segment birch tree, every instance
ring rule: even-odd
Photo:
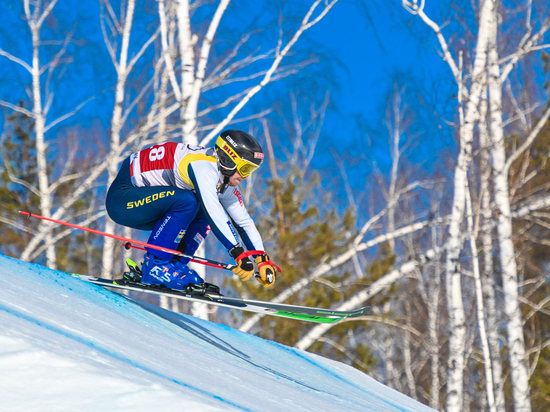
[[[472,156],[472,145],[474,134],[474,125],[477,118],[477,109],[482,88],[482,73],[486,66],[490,20],[493,16],[492,9],[497,6],[493,0],[485,0],[482,5],[479,17],[478,35],[471,77],[472,83],[468,90],[462,78],[462,66],[461,61],[457,64],[451,54],[446,41],[439,26],[426,15],[423,8],[424,4],[404,1],[403,5],[412,13],[418,16],[435,32],[442,50],[443,58],[451,69],[458,87],[459,106],[465,96],[467,100],[464,109],[460,106],[459,153],[454,174],[454,193],[447,244],[446,267],[447,301],[450,319],[450,337],[449,341],[450,355],[448,363],[447,392],[447,408],[449,412],[462,410],[464,369],[465,365],[465,343],[466,335],[459,256],[462,249],[461,228],[464,216],[465,200],[465,192],[467,185],[467,175]]]
[[[337,2],[314,1],[306,7],[296,26],[282,19],[275,42],[252,53],[242,51],[243,47],[255,33],[243,33],[241,38],[236,40],[233,48],[226,48],[225,39],[217,39],[219,26],[230,2],[224,0],[211,6],[185,1],[158,1],[158,30],[145,37],[133,27],[137,3],[133,0],[125,0],[118,3],[106,0],[100,2],[100,20],[105,46],[113,64],[115,74],[113,111],[110,117],[110,137],[107,151],[100,162],[82,174],[75,191],[52,211],[44,178],[35,190],[41,190],[43,201],[42,215],[68,220],[67,210],[92,188],[104,182],[108,185],[117,173],[118,165],[131,151],[158,141],[176,137],[190,143],[207,143],[223,128],[234,122],[254,119],[269,112],[269,104],[259,113],[237,119],[238,114],[265,86],[295,73],[316,60],[307,57],[300,60],[291,53],[305,32],[322,20]],[[50,251],[54,249],[55,241],[51,234],[52,224],[41,222],[38,231],[23,253],[23,259],[32,259],[41,250],[40,243],[46,243]],[[115,249],[112,240],[107,239],[103,247],[102,276],[111,277]],[[150,66],[154,69],[151,77],[146,76],[139,91],[133,88],[136,81],[136,67],[144,67],[143,59],[145,55],[152,58]],[[203,31],[203,24],[194,24],[192,20],[193,13],[203,5],[214,13]],[[204,93],[229,85],[231,91],[221,101],[213,102]],[[39,3],[36,9],[44,12],[40,25],[57,2]],[[107,217],[104,228],[106,232],[112,233],[116,227]],[[23,61],[3,50],[2,55],[17,63]],[[42,129],[41,110],[38,105],[34,115],[39,117],[38,130]],[[141,110],[141,120],[135,121],[137,107]],[[38,134],[37,144],[40,149],[42,133]],[[256,64],[255,73],[250,74],[250,66]],[[10,109],[16,107],[14,103],[5,102]],[[104,215],[104,211],[98,211],[96,219]],[[232,86],[243,84],[241,91]],[[155,46],[159,52],[158,56],[152,51]],[[219,50],[214,47],[224,44]]]
[[[504,308],[507,319],[507,326],[514,405],[516,411],[530,411],[531,407],[529,395],[529,380],[526,363],[526,356],[523,332],[523,324],[519,304],[519,294],[517,280],[517,269],[515,253],[512,237],[512,225],[508,179],[508,172],[506,168],[506,158],[502,117],[502,86],[497,45],[497,23],[498,15],[496,7],[492,11],[489,29],[489,44],[488,79],[489,99],[491,111],[490,125],[491,137],[491,157],[492,161],[495,205],[499,210],[497,227],[504,297]]]
[[[493,261],[492,212],[491,203],[490,180],[491,176],[489,135],[487,117],[488,113],[487,94],[487,86],[482,92],[482,99],[480,103],[480,109],[479,134],[481,154],[480,159],[480,204],[481,224],[480,233],[483,255],[482,285],[486,302],[487,326],[488,340],[490,348],[495,398],[495,410],[503,412],[505,407],[501,357],[498,326],[500,321],[497,314],[496,291],[497,287]]]
[[[476,306],[477,318],[479,333],[482,349],[484,364],[486,390],[487,398],[488,410],[492,412],[496,411],[495,396],[493,381],[493,369],[489,343],[486,330],[485,309],[481,279],[479,258],[477,248],[477,231],[474,226],[473,210],[469,186],[467,187],[466,196],[467,227],[472,258],[472,262],[475,285]]]
[[[336,4],[338,0],[323,2],[319,0],[313,1],[301,19],[299,25],[288,30],[280,26],[276,44],[266,50],[264,46],[256,52],[248,54],[242,50],[247,43],[251,41],[255,33],[242,33],[240,39],[234,43],[233,47],[222,53],[216,47],[221,41],[217,38],[220,26],[229,6],[229,0],[221,0],[207,10],[210,17],[205,31],[193,25],[193,13],[201,6],[186,0],[168,1],[159,1],[159,15],[162,37],[162,51],[165,62],[165,69],[169,74],[171,89],[175,98],[179,103],[180,111],[179,122],[181,126],[180,137],[183,141],[192,144],[206,145],[230,124],[258,118],[267,113],[268,107],[259,113],[237,119],[236,117],[249,102],[256,95],[269,84],[299,72],[302,68],[313,62],[309,59],[285,64],[291,51],[296,45],[305,32],[322,20]],[[200,103],[207,93],[215,90],[222,90],[223,98],[216,101],[210,100],[208,106]],[[179,63],[175,56],[180,58]]]
[[[176,108],[172,107],[160,106],[158,99],[152,103],[143,121],[138,122],[138,126],[122,140],[121,131],[138,104],[151,88],[153,82],[158,76],[154,75],[128,103],[123,107],[128,89],[126,85],[129,75],[148,48],[155,40],[158,34],[153,33],[135,53],[130,59],[129,55],[130,35],[134,5],[133,1],[128,2],[129,7],[124,9],[128,15],[120,23],[110,3],[106,1],[102,3],[104,13],[102,17],[106,23],[103,27],[107,48],[117,72],[117,81],[115,95],[114,113],[111,119],[112,139],[109,149],[103,158],[95,160],[95,165],[79,174],[68,175],[64,173],[59,181],[51,186],[53,194],[55,188],[64,182],[79,178],[75,190],[68,194],[62,200],[57,198],[55,210],[50,214],[52,218],[70,220],[66,212],[90,190],[98,185],[98,181],[107,170],[107,180],[113,178],[118,169],[118,165],[123,158],[128,155],[130,148],[153,131],[160,121],[174,112]],[[43,241],[49,249],[59,240],[72,232],[63,231],[64,235],[51,237],[52,223],[40,223],[38,230],[21,255],[22,259],[28,260],[36,257],[43,249],[38,245]],[[104,255],[104,275],[108,276],[109,267],[112,263],[112,256],[114,248],[110,247]],[[100,210],[92,214],[93,218],[84,220],[79,224],[86,225],[106,215],[100,206]],[[63,116],[45,128],[45,130],[73,115],[80,109],[80,105],[74,110]],[[111,231],[112,222],[107,220],[107,232]],[[56,67],[58,62],[54,61],[49,66],[50,70]],[[55,2],[52,2],[46,10],[51,11]],[[121,42],[119,50],[117,42],[119,33]],[[71,170],[68,163],[63,170]],[[120,49],[120,57],[116,54]],[[63,54],[59,53],[57,59]],[[51,105],[51,93],[49,96]]]
[[[449,311],[451,319],[450,357],[447,395],[447,409],[459,411],[462,407],[462,397],[465,341],[463,305],[460,281],[460,270],[459,257],[462,246],[460,239],[460,228],[464,214],[466,180],[471,158],[474,124],[478,116],[478,104],[483,85],[483,73],[487,64],[488,51],[495,49],[491,45],[497,25],[497,2],[490,0],[483,1],[479,14],[476,53],[471,76],[472,82],[470,89],[466,89],[457,66],[438,25],[431,20],[423,11],[424,4],[403,1],[404,7],[418,16],[435,32],[442,49],[443,58],[450,67],[457,82],[460,114],[460,146],[457,164],[455,171],[454,197],[449,234],[447,257],[447,279]],[[505,266],[514,272],[513,249],[506,251],[506,245],[501,244],[501,260]],[[495,177],[496,188],[501,194],[504,190],[509,203],[508,191],[503,186],[498,190],[497,178]],[[492,115],[497,116],[498,108],[491,106]],[[467,98],[463,113],[460,101]],[[511,223],[507,234],[511,244]],[[491,89],[490,95],[493,99],[496,93]],[[493,149],[492,158],[495,163],[495,154]],[[509,205],[503,205],[509,213]],[[519,384],[520,388],[525,388],[525,384]],[[525,406],[525,402],[521,400],[521,404]],[[501,178],[500,185],[504,184]],[[514,310],[513,304],[510,310]],[[518,346],[522,346],[521,341]]]
[[[102,12],[101,24],[104,40],[116,72],[116,79],[114,105],[111,121],[110,153],[106,161],[107,184],[111,183],[117,175],[119,166],[119,157],[123,152],[121,148],[121,132],[125,122],[137,101],[132,102],[124,107],[125,100],[127,93],[127,81],[130,74],[147,49],[158,37],[159,31],[155,32],[144,44],[138,46],[137,51],[130,59],[130,45],[135,6],[135,0],[124,1],[120,19],[115,13],[109,0],[102,0],[101,8]],[[102,277],[110,279],[113,265],[115,239],[106,236],[103,244]],[[110,219],[106,217],[104,231],[113,235],[116,224]],[[147,84],[138,97],[138,101],[142,94],[147,88]]]
[[[10,60],[19,66],[31,76],[30,92],[30,110],[11,102],[0,101],[0,105],[23,114],[32,119],[34,123],[34,139],[36,151],[37,185],[21,180],[16,176],[12,176],[12,181],[25,187],[39,198],[40,206],[40,213],[51,218],[54,207],[54,199],[56,192],[62,184],[78,179],[83,174],[69,172],[74,164],[69,160],[60,177],[52,182],[48,162],[48,151],[47,132],[53,127],[74,115],[87,101],[83,102],[75,108],[63,115],[48,122],[48,114],[54,98],[55,92],[52,80],[55,72],[68,63],[70,59],[67,55],[67,49],[72,40],[72,32],[59,42],[58,50],[47,63],[43,62],[44,58],[41,52],[46,42],[42,37],[42,32],[45,22],[51,15],[58,0],[32,2],[25,0],[23,3],[24,19],[27,24],[31,34],[30,47],[32,51],[30,62],[5,50],[0,50],[0,55]],[[45,250],[48,267],[56,268],[57,264],[55,244],[51,231],[52,223],[42,222],[39,226],[40,230],[44,232],[43,239],[47,246]],[[21,260],[29,260],[33,251],[33,247],[26,247],[21,256]]]
[[[467,263],[458,261],[462,247],[460,241],[459,229],[463,224],[465,181],[472,159],[472,144],[474,140],[474,122],[479,121],[479,136],[482,149],[480,198],[483,217],[484,272],[487,278],[484,283],[484,290],[488,299],[487,303],[489,334],[493,372],[487,379],[494,378],[494,406],[491,397],[492,387],[487,386],[489,409],[504,410],[502,374],[498,341],[492,259],[493,249],[491,234],[493,228],[497,228],[499,258],[503,282],[504,304],[509,344],[514,405],[517,410],[530,410],[529,391],[525,346],[523,338],[523,324],[519,305],[520,299],[517,280],[518,275],[513,240],[513,231],[511,217],[511,196],[508,184],[508,170],[505,166],[514,160],[506,160],[504,133],[502,84],[520,60],[530,53],[546,46],[540,44],[548,28],[548,19],[542,19],[536,32],[531,21],[533,2],[526,2],[527,15],[524,33],[515,51],[505,58],[499,57],[497,34],[501,26],[498,5],[494,0],[481,1],[478,20],[476,53],[469,78],[470,86],[463,80],[461,64],[464,55],[459,54],[459,65],[454,61],[451,50],[441,28],[424,13],[424,2],[403,1],[403,6],[410,12],[420,17],[435,34],[440,45],[442,58],[450,67],[458,87],[458,102],[460,149],[455,174],[454,197],[447,252],[447,273],[455,273],[447,278],[448,300],[451,319],[450,357],[458,360],[458,368],[450,367],[449,374],[447,406],[448,410],[458,410],[466,406],[461,405],[463,378],[459,370],[463,369],[465,336],[462,332],[464,321],[463,310],[458,307],[463,304],[458,280],[459,264]],[[497,222],[493,221],[490,197],[494,196]],[[470,263],[475,273],[475,252]],[[490,119],[487,119],[487,105],[490,105]],[[521,112],[518,117],[523,120],[526,112]],[[529,138],[522,146],[532,144]],[[482,96],[488,92],[488,101]],[[493,171],[488,168],[490,160]],[[475,245],[472,240],[472,251]],[[518,159],[513,153],[512,158]]]
[[[429,344],[428,349],[430,353],[430,365],[431,371],[429,405],[435,409],[440,409],[440,375],[439,334],[439,310],[441,287],[441,266],[440,264],[441,258],[437,257],[434,261],[433,269],[433,274],[427,283],[427,287],[423,284],[420,285],[420,292],[428,308],[428,326]],[[431,240],[433,245],[441,244],[440,231],[434,225],[431,229]]]

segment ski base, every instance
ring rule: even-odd
[[[173,290],[162,286],[150,285],[128,280],[127,278],[112,280],[85,275],[71,274],[72,276],[88,282],[105,287],[128,290],[166,296],[193,302],[198,302],[251,312],[260,313],[267,315],[289,318],[318,323],[334,323],[347,318],[353,318],[365,315],[371,310],[369,306],[349,311],[336,311],[325,309],[253,300],[227,297],[220,294],[218,286],[207,284],[201,288],[189,288],[184,291]]]

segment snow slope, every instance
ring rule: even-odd
[[[272,342],[219,325],[161,309],[71,277],[67,274],[0,255],[0,411],[11,411],[243,411],[433,411],[427,407],[385,386],[350,366]]]

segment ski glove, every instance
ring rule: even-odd
[[[264,288],[268,288],[274,285],[276,280],[276,274],[275,265],[271,262],[268,255],[264,254],[264,255],[257,256],[255,260],[258,266],[259,274],[256,278],[258,282],[262,283]]]
[[[251,260],[247,256],[243,257],[242,255],[245,253],[243,247],[238,245],[229,250],[229,254],[234,258],[238,265],[236,268],[232,269],[232,272],[236,275],[240,277],[242,281],[247,281],[253,276],[254,272],[254,266]]]

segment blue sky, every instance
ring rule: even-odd
[[[336,70],[336,80],[340,86],[331,91],[334,110],[327,115],[324,131],[326,136],[338,136],[337,143],[338,151],[344,152],[349,156],[355,156],[360,152],[369,161],[358,163],[351,184],[358,189],[363,185],[364,178],[371,170],[368,164],[374,161],[383,173],[390,166],[388,154],[383,146],[378,145],[372,152],[366,142],[377,134],[381,140],[385,139],[384,112],[388,94],[392,90],[394,80],[398,77],[407,84],[407,90],[412,96],[421,95],[427,99],[437,85],[443,83],[442,92],[455,93],[455,87],[449,69],[438,55],[435,36],[419,41],[414,31],[419,28],[421,33],[426,33],[421,23],[402,8],[400,2],[393,4],[382,2],[369,3],[366,10],[356,6],[354,2],[344,1],[338,3],[325,19],[311,30],[310,36],[332,50],[341,63]],[[412,155],[413,161],[424,162],[429,154],[433,156],[425,166],[430,167],[430,163],[437,161],[437,151],[452,143],[447,125],[438,126],[442,123],[431,112],[436,109],[428,105],[410,108],[419,111],[417,126],[423,120],[431,123],[435,132],[419,136],[426,143],[426,148],[419,147]],[[321,162],[324,168],[330,167],[332,156],[323,156]],[[358,128],[356,117],[362,118],[367,127],[366,131]],[[413,107],[419,96],[408,102]],[[336,142],[328,140],[327,145],[334,147]],[[440,132],[441,136],[433,135]]]
[[[322,22],[312,29],[311,36],[318,39],[332,49],[344,66],[339,71],[339,81],[342,85],[341,92],[334,95],[339,109],[344,113],[363,113],[372,119],[375,115],[380,101],[383,100],[392,81],[393,74],[398,72],[419,73],[419,60],[422,56],[417,43],[400,21],[395,21],[388,7],[370,7],[368,13],[351,3],[346,1],[338,3]],[[405,15],[404,11],[400,14]]]

